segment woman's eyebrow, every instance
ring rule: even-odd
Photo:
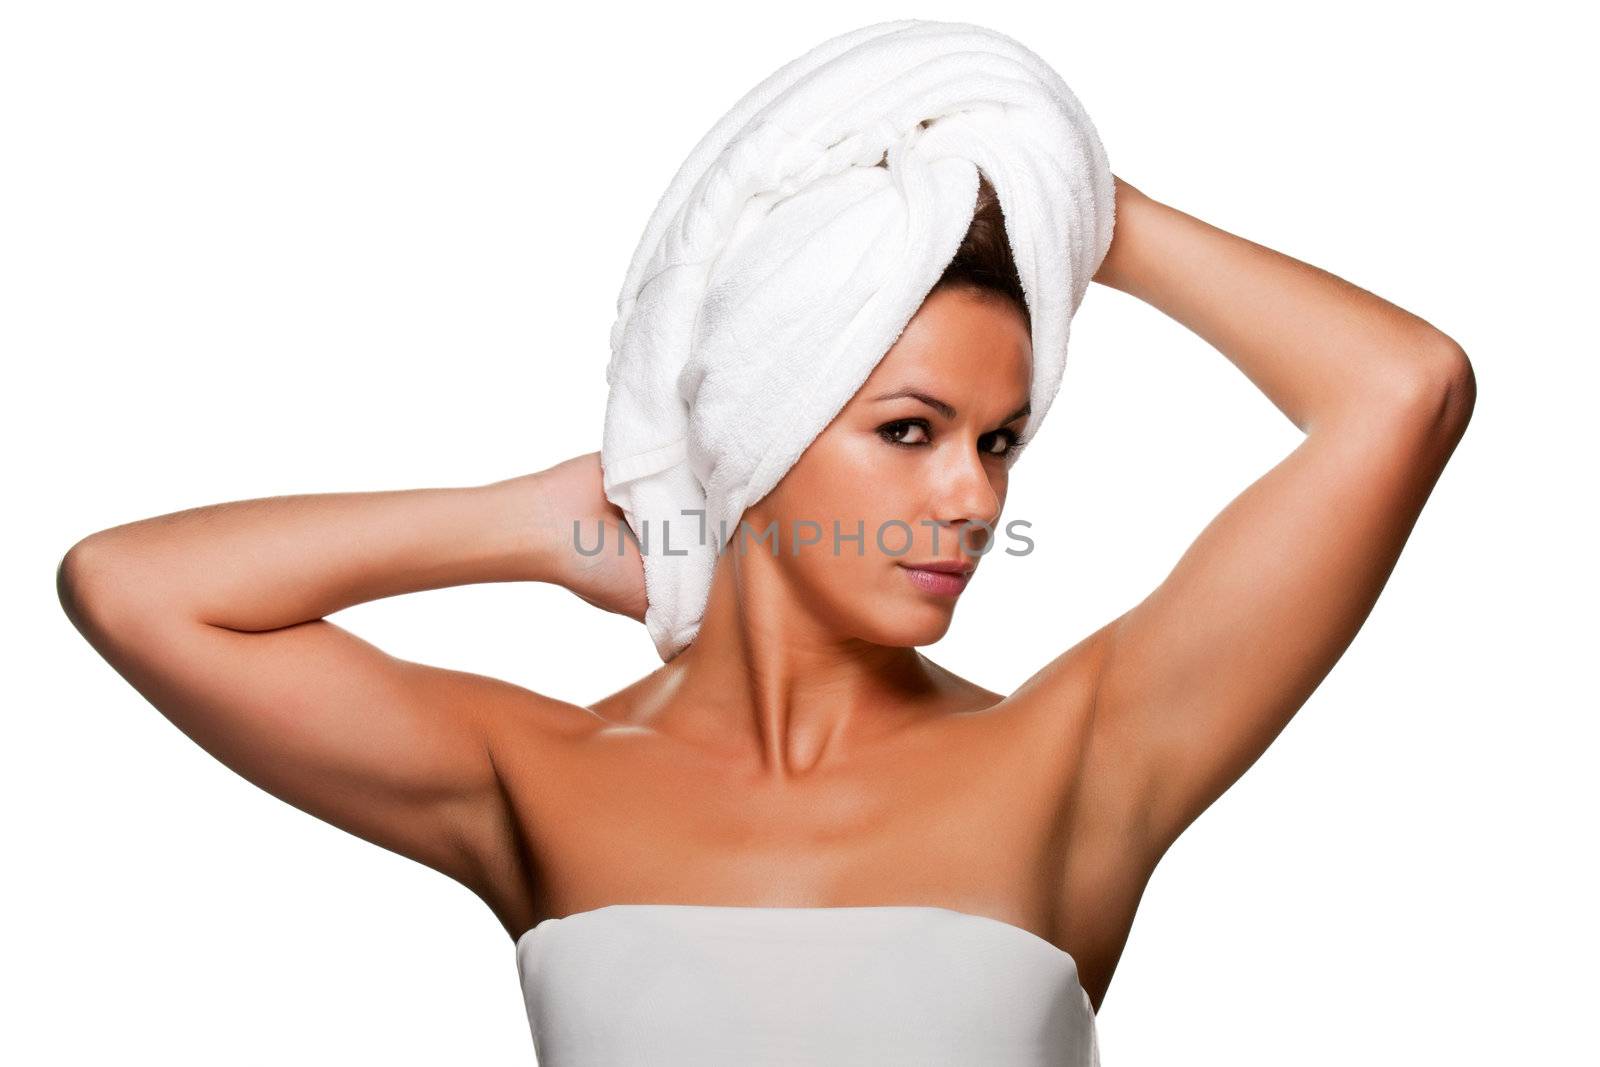
[[[906,389],[871,397],[873,402],[905,398],[917,400],[935,409],[947,419],[954,419],[958,413],[953,406],[938,398],[912,389]],[[1001,425],[1008,424],[1031,413],[1031,401],[1026,402],[1013,413],[1002,420]]]

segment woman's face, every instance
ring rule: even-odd
[[[1023,312],[1001,295],[947,286],[931,294],[862,387],[772,491],[744,515],[756,533],[777,522],[779,555],[772,560],[772,544],[746,539],[742,552],[766,554],[810,613],[831,630],[883,645],[908,646],[936,642],[947,631],[962,583],[960,576],[934,575],[912,568],[934,562],[975,567],[995,536],[1007,489],[1006,454],[1020,434],[1030,396],[1032,349]]]

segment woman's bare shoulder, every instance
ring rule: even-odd
[[[1088,636],[1044,664],[1009,694],[989,690],[924,657],[931,670],[935,671],[941,684],[949,688],[953,703],[964,706],[961,710],[998,717],[1039,718],[1058,721],[1072,709],[1085,710],[1092,699],[1110,625]]]
[[[475,696],[484,710],[491,734],[490,742],[497,755],[514,751],[526,751],[530,742],[541,739],[552,742],[581,740],[614,724],[599,707],[604,701],[586,705],[533,690],[506,680],[485,677],[477,679]]]
[[[1057,716],[1074,709],[1086,712],[1092,703],[1110,638],[1115,626],[1114,622],[1101,627],[1045,663],[1017,687],[1006,699],[1007,706],[1041,711],[1048,715]]]
[[[671,678],[671,671],[667,665],[662,665],[607,695],[593,701],[581,709],[598,728],[633,725],[649,717],[667,699]]]

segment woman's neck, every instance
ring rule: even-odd
[[[720,568],[695,641],[660,669],[640,725],[678,737],[730,758],[749,758],[774,778],[801,776],[847,760],[855,750],[948,709],[972,688],[922,656],[915,647],[882,646],[831,630],[806,609],[798,596],[770,576]]]

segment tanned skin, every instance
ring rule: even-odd
[[[1002,522],[1009,473],[1004,462],[1029,394],[1032,353],[1025,319],[1005,298],[964,289],[936,289],[857,395],[746,520],[754,530],[809,519],[868,529],[865,552],[726,550],[697,639],[670,663],[586,708],[492,678],[395,659],[325,617],[378,598],[472,582],[554,582],[601,609],[643,621],[646,603],[638,546],[585,557],[572,542],[575,519],[590,546],[602,521],[614,548],[622,516],[603,496],[598,452],[504,482],[461,488],[287,496],[202,507],[109,528],[75,543],[58,568],[62,606],[93,648],[187,736],[249,781],[313,815],[457,879],[485,901],[513,939],[541,920],[620,902],[805,907],[928,904],[991,917],[1044,937],[1073,956],[1098,1011],[1153,867],[1181,832],[1253,764],[1337,662],[1370,612],[1474,408],[1474,374],[1460,345],[1421,319],[1328,273],[1207,224],[1117,181],[1115,239],[1095,281],[1143,300],[1216,346],[1305,434],[1298,446],[1220,510],[1151,594],[1056,656],[1012,694],[992,693],[945,670],[916,650],[945,634],[957,601],[913,584],[903,564],[968,558]],[[870,531],[891,518],[907,523],[916,540],[898,556],[879,552]]]

